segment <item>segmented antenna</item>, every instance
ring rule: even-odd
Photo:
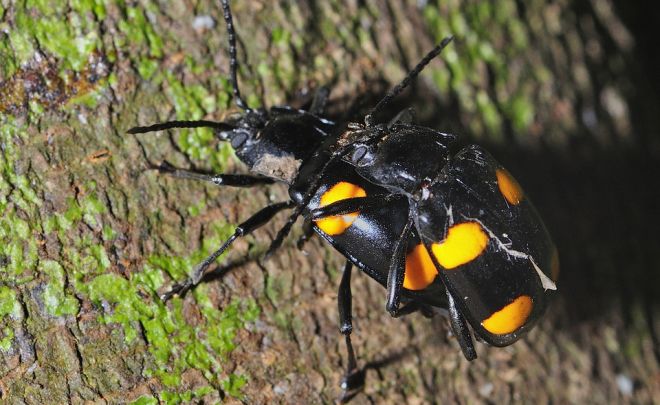
[[[223,13],[227,28],[229,45],[230,61],[230,73],[233,90],[234,102],[240,108],[246,111],[250,110],[246,103],[242,98],[238,87],[237,74],[238,64],[236,46],[236,36],[233,24],[232,16],[229,4],[229,0],[222,0]]]
[[[200,120],[196,121],[173,121],[155,124],[150,126],[140,127],[134,127],[127,131],[128,134],[137,134],[176,128],[202,128],[204,127],[216,129],[222,131],[229,131],[235,129],[235,126],[221,122],[216,122],[204,120]]]
[[[410,81],[414,79],[426,66],[430,61],[440,54],[445,47],[453,40],[453,36],[451,36],[443,39],[440,44],[427,54],[408,74],[400,83],[389,91],[365,117],[365,125],[369,127],[374,125],[373,117],[377,113],[404,89],[409,85]]]

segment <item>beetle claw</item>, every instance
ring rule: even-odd
[[[364,369],[355,368],[345,374],[342,379],[340,387],[342,388],[342,393],[338,400],[339,403],[345,403],[349,401],[363,389],[365,381],[365,377],[366,373]]]

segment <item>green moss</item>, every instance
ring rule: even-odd
[[[25,63],[33,57],[36,42],[40,48],[56,56],[60,60],[62,69],[72,69],[78,72],[83,68],[92,52],[97,50],[101,44],[96,29],[91,24],[86,16],[80,16],[87,10],[95,9],[99,10],[104,9],[103,3],[91,1],[83,2],[73,2],[72,7],[73,13],[66,13],[66,3],[56,3],[37,0],[27,0],[24,7],[15,7],[14,24],[14,29],[10,35],[10,41],[15,52],[14,56],[18,59],[19,64]]]
[[[127,279],[115,274],[111,273],[101,275],[95,278],[91,282],[77,286],[81,291],[85,292],[92,301],[98,304],[104,301],[115,304],[113,313],[102,316],[105,323],[118,323],[123,326],[125,340],[129,343],[133,341],[137,335],[137,331],[132,323],[139,319],[140,311],[145,309],[134,286]]]
[[[424,19],[438,41],[451,33],[457,40],[445,50],[442,57],[449,69],[431,64],[429,68],[436,84],[441,91],[445,92],[450,90],[456,93],[461,109],[471,118],[466,124],[476,137],[486,136],[501,140],[505,122],[509,120],[515,133],[525,133],[533,123],[534,115],[532,92],[511,91],[513,81],[522,87],[528,77],[511,77],[510,60],[523,57],[529,46],[524,24],[520,21],[515,4],[512,0],[504,0],[495,7],[490,2],[477,2],[466,4],[454,3],[440,7],[436,2],[431,2],[423,9]],[[484,63],[494,73],[492,86],[496,91],[496,97],[486,93],[483,81]],[[494,51],[503,47],[495,45],[503,42],[507,44],[503,51]]]
[[[181,268],[189,268],[207,253],[201,250],[189,258],[151,257],[142,271],[131,275],[128,279],[113,273],[100,274],[87,282],[76,282],[76,289],[98,305],[105,303],[112,305],[112,310],[102,316],[102,321],[108,324],[119,323],[126,343],[131,343],[139,334],[138,325],[142,329],[156,366],[145,373],[149,376],[156,376],[164,386],[175,388],[180,385],[182,372],[191,369],[198,369],[211,384],[225,384],[216,379],[222,369],[219,359],[229,354],[237,346],[234,341],[237,331],[258,317],[259,309],[253,300],[242,301],[234,300],[226,308],[218,309],[208,298],[205,285],[201,285],[192,292],[202,315],[201,320],[192,323],[183,316],[183,301],[178,298],[172,299],[169,308],[156,296],[164,281],[162,272],[181,273]],[[187,401],[201,393],[187,393],[170,392],[162,394],[161,399],[165,402]],[[239,393],[241,384],[237,381],[231,381],[232,393]]]
[[[78,96],[75,96],[69,99],[66,106],[83,106],[87,107],[91,109],[95,108],[98,104],[99,100],[101,96],[101,91],[105,84],[104,81],[101,86],[93,91],[83,93]]]
[[[154,76],[160,67],[159,61],[151,59],[143,59],[137,62],[137,68],[139,75],[143,78],[148,80],[154,77]],[[155,82],[159,82],[163,79],[159,79]]]
[[[10,31],[8,36],[13,52],[14,65],[20,65],[28,61],[33,57],[35,49],[33,44],[31,34],[26,30],[17,29]]]
[[[142,396],[137,399],[136,400],[131,402],[130,405],[158,405],[158,399],[157,399],[152,396]]]
[[[15,61],[14,52],[11,46],[9,36],[5,36],[3,35],[0,39],[0,60],[3,61],[0,65],[0,79],[5,78],[11,77],[17,70],[18,66]]]
[[[479,91],[476,98],[477,102],[478,110],[486,126],[485,128],[491,132],[498,133],[501,129],[501,117],[498,112],[496,107],[484,91]]]
[[[525,131],[532,124],[534,117],[534,108],[531,100],[523,95],[519,95],[510,100],[508,108],[508,116],[511,118],[514,129],[519,132]]]
[[[0,266],[0,279],[14,285],[23,283],[30,279],[38,258],[38,248],[35,236],[39,226],[36,208],[41,204],[28,177],[21,171],[16,170],[16,165],[21,149],[17,144],[17,140],[22,136],[24,129],[18,125],[9,117],[5,117],[0,123],[0,142],[3,146],[0,151],[0,211],[2,215],[0,219],[0,257],[6,264]]]
[[[148,49],[149,56],[155,58],[159,58],[163,56],[163,40],[158,36],[149,22],[147,21],[144,8],[140,7],[126,7],[125,12],[127,19],[119,21],[119,28],[125,35],[125,39],[118,44],[125,48],[132,46],[139,46]]]
[[[38,252],[37,242],[33,236],[32,224],[21,217],[13,204],[12,206],[5,207],[3,215],[0,219],[0,256],[8,263],[4,266],[0,266],[0,277],[6,281],[15,283],[22,279],[19,277],[27,273],[37,264]],[[16,190],[8,197],[15,203],[22,198],[15,194]],[[30,204],[23,200],[23,206],[30,210]]]
[[[41,263],[39,267],[39,271],[47,276],[48,280],[43,291],[43,300],[46,308],[49,313],[54,316],[75,315],[78,313],[79,307],[77,299],[64,291],[65,281],[64,268],[58,263],[51,260],[46,260]]]
[[[19,319],[22,315],[22,310],[15,291],[9,287],[5,286],[0,286],[0,351],[8,351],[11,347],[14,338],[13,325],[14,321]]]
[[[2,329],[2,333],[0,336],[0,351],[8,351],[11,347],[14,337],[14,333],[12,328],[10,327],[6,327]]]
[[[104,241],[108,241],[112,240],[116,238],[117,234],[114,230],[110,225],[104,224],[103,227],[102,232],[102,236]]]
[[[21,308],[20,304],[17,299],[15,291],[9,287],[5,286],[0,286],[0,319],[9,316],[15,319],[21,317]]]
[[[106,16],[106,12],[105,1],[85,0],[69,0],[69,3],[72,9],[78,12],[79,14],[84,16],[89,13],[93,13],[95,18],[99,20],[103,20]]]
[[[100,313],[99,320],[108,326],[127,345],[136,345],[141,331],[146,337],[150,360],[145,375],[154,377],[170,389],[156,398],[145,396],[133,402],[140,404],[159,402],[189,402],[224,388],[231,395],[238,396],[248,378],[234,375],[221,380],[223,361],[236,346],[236,332],[257,318],[259,309],[254,301],[233,300],[226,308],[217,308],[206,298],[204,285],[193,293],[201,310],[201,319],[189,320],[184,317],[182,300],[174,299],[166,305],[157,297],[157,291],[163,287],[166,272],[177,279],[187,276],[192,267],[235,230],[230,224],[214,224],[214,236],[205,240],[201,249],[186,257],[150,256],[142,269],[130,269],[128,276],[116,272],[116,263],[111,262],[105,243],[117,238],[117,232],[104,221],[107,212],[106,203],[93,182],[80,185],[78,173],[66,172],[80,188],[78,196],[68,198],[64,209],[54,212],[39,209],[42,204],[40,177],[22,171],[26,148],[40,143],[27,135],[26,127],[10,117],[0,116],[0,213],[0,259],[7,264],[0,267],[0,278],[13,287],[0,286],[0,350],[9,350],[14,339],[15,319],[23,313],[13,286],[37,279],[41,286],[39,290],[46,312],[53,317],[77,315],[80,302],[92,302]],[[0,39],[1,76],[6,77],[16,73],[19,65],[32,59],[38,43],[45,52],[56,57],[63,79],[68,80],[82,69],[92,54],[103,51],[98,26],[107,13],[107,1],[75,0],[65,3],[53,3],[42,0],[27,0],[26,7],[18,7],[10,34]],[[177,75],[167,71],[160,71],[165,53],[162,39],[146,18],[152,3],[131,8],[120,2],[115,6],[126,15],[126,20],[119,22],[119,34],[112,37],[115,47],[126,51],[141,76],[163,86],[179,117],[187,119],[199,118],[228,107],[231,99],[231,87],[227,79],[218,75],[210,80],[219,88],[209,89],[199,84],[182,83]],[[182,131],[181,147],[189,157],[219,172],[234,153],[228,145],[223,143],[219,149],[211,131]],[[192,369],[198,370],[208,379],[208,385],[191,391],[178,391],[182,373]],[[59,241],[58,260],[39,260],[41,236]],[[98,86],[92,91],[71,99],[66,107],[83,105],[95,109],[100,93]],[[190,71],[202,73],[217,70],[210,61],[200,63],[187,56],[185,62]],[[31,102],[28,122],[42,122],[45,110],[42,104]],[[199,215],[207,206],[201,201],[190,209],[190,215]],[[111,75],[106,83],[117,83],[117,78]],[[180,52],[175,47],[166,52]]]
[[[167,255],[153,255],[146,259],[151,266],[157,267],[165,271],[173,279],[178,280],[188,276],[191,273],[194,266],[202,261],[210,252],[214,250],[230,236],[234,233],[235,225],[225,223],[211,225],[211,231],[204,239],[202,243],[202,247],[188,256],[182,257],[175,257]],[[224,254],[218,258],[217,262],[223,261]]]
[[[95,194],[89,194],[79,201],[72,197],[67,197],[67,210],[63,213],[56,213],[44,221],[43,226],[43,231],[47,233],[58,231],[62,237],[68,231],[76,224],[82,220],[90,226],[97,226],[97,216],[106,212],[108,208],[98,198]],[[93,190],[94,186],[89,185],[88,187]]]
[[[203,211],[206,206],[206,202],[205,198],[201,198],[196,204],[192,205],[187,208],[188,214],[192,217],[198,216]]]
[[[248,381],[246,377],[242,375],[230,374],[229,377],[222,382],[222,387],[225,392],[229,395],[235,397],[241,397],[241,391],[242,387],[246,385]]]

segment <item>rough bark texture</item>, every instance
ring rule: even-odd
[[[0,0],[0,402],[12,404],[75,403],[331,403],[337,397],[346,354],[337,327],[336,294],[342,258],[318,240],[309,242],[302,253],[293,247],[297,231],[269,262],[258,261],[283,218],[237,244],[221,263],[240,262],[223,277],[213,277],[186,297],[163,304],[157,297],[232,231],[235,224],[269,201],[286,198],[286,190],[279,186],[255,190],[225,189],[164,177],[145,169],[165,159],[178,166],[228,172],[244,171],[225,145],[218,145],[208,131],[182,131],[136,136],[123,135],[128,127],[170,119],[222,118],[230,105],[226,36],[218,3],[205,0],[115,2],[98,0],[57,2]],[[368,365],[367,385],[354,403],[409,404],[503,402],[548,403],[648,403],[660,401],[658,328],[660,153],[655,10],[607,0],[573,1],[474,1],[236,1],[232,2],[240,39],[242,89],[251,102],[302,104],[319,84],[332,86],[330,113],[337,117],[352,105],[358,116],[445,34],[453,33],[457,39],[391,110],[413,104],[421,122],[463,135],[463,139],[483,143],[514,173],[536,203],[559,247],[562,271],[555,300],[542,324],[516,345],[502,349],[478,346],[479,359],[468,365],[442,319],[429,320],[417,315],[393,320],[384,310],[384,290],[362,274],[354,276],[354,342],[362,365]]]

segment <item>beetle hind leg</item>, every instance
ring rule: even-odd
[[[403,317],[417,312],[421,313],[424,317],[428,318],[432,318],[436,315],[431,306],[426,305],[420,303],[416,301],[410,301],[405,303],[401,306],[391,315],[395,318]]]
[[[477,356],[473,341],[465,319],[460,313],[456,307],[452,294],[447,290],[448,305],[450,322],[452,330],[458,341],[465,358],[469,361],[471,361],[477,358]]]
[[[340,325],[340,332],[344,335],[347,351],[347,364],[346,371],[341,381],[342,394],[339,399],[340,404],[346,402],[352,398],[363,388],[365,379],[365,370],[358,368],[354,349],[351,341],[352,325],[352,294],[350,285],[352,265],[348,260],[344,268],[338,292],[338,309]]]
[[[313,224],[311,220],[307,216],[304,220],[302,227],[303,232],[296,242],[296,246],[299,250],[303,249],[306,242],[309,241],[314,234]]]
[[[220,248],[211,254],[194,268],[192,274],[184,282],[176,284],[167,292],[160,297],[165,302],[175,295],[182,295],[200,282],[209,266],[237,239],[250,233],[268,222],[279,212],[293,206],[293,202],[289,201],[268,205],[249,218],[238,226],[233,234],[222,244]]]

